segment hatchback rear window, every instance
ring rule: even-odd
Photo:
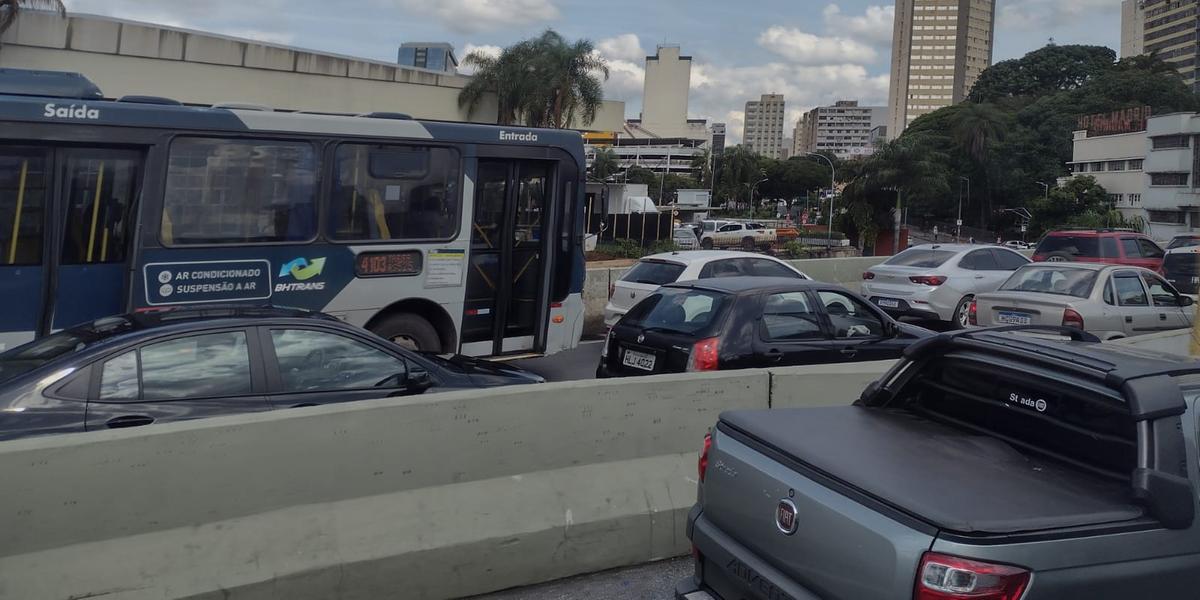
[[[912,248],[904,251],[887,260],[884,264],[892,266],[901,266],[925,268],[937,268],[957,254],[953,251],[917,248]]]
[[[1200,245],[1200,237],[1177,237],[1172,239],[1166,249],[1172,249],[1186,247],[1191,247]]]
[[[1042,293],[1062,295],[1084,298],[1090,295],[1096,279],[1096,271],[1066,267],[1035,266],[1037,267],[1024,267],[1016,272],[1001,286],[1000,290]]]
[[[1084,236],[1048,236],[1041,241],[1037,247],[1035,254],[1044,255],[1055,253],[1060,253],[1075,257],[1099,257],[1099,238]]]
[[[722,310],[729,301],[729,296],[718,292],[682,289],[665,288],[650,296],[636,307],[622,322],[643,330],[652,329],[664,332],[691,335],[698,335],[706,331],[717,322]]]
[[[685,266],[680,264],[660,261],[640,261],[629,270],[620,280],[629,282],[658,285],[663,285],[675,282],[685,269]]]

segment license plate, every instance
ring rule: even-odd
[[[877,299],[877,303],[880,307],[887,308],[899,308],[899,300],[893,299],[883,298]]]
[[[647,371],[653,371],[657,357],[651,354],[630,350],[626,350],[623,359],[623,365]]]
[[[1032,319],[1030,315],[1022,313],[1012,312],[1000,312],[997,317],[997,321],[1004,324],[1023,325],[1028,325],[1032,323]]]

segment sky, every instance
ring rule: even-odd
[[[679,45],[693,60],[689,116],[727,123],[732,144],[740,140],[745,102],[765,93],[784,93],[788,106],[788,122],[794,123],[804,111],[842,99],[859,100],[862,105],[886,105],[894,2],[887,0],[362,0],[354,3],[334,0],[83,0],[65,0],[69,10],[151,22],[379,60],[395,61],[399,44],[408,41],[445,41],[454,44],[460,59],[471,51],[493,52],[551,27],[570,39],[587,38],[610,63],[610,77],[605,84],[606,98],[625,101],[627,117],[636,117],[640,110],[645,56],[661,44]],[[1059,44],[1093,44],[1120,48],[1120,0],[998,0],[994,61],[1017,57],[1053,41]]]

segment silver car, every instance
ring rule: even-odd
[[[1081,263],[1033,263],[1018,270],[996,292],[978,295],[970,312],[972,323],[980,326],[1017,325],[1053,325],[1079,328],[1107,340],[1187,327],[1191,326],[1194,313],[1193,298],[1181,294],[1162,277],[1150,270],[1132,266]]]
[[[968,311],[972,300],[978,294],[994,291],[1017,269],[1029,263],[1029,258],[1005,247],[962,244],[925,244],[910,248],[863,273],[862,294],[894,317],[912,317],[950,322],[960,328],[968,326]]]

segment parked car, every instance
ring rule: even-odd
[[[778,239],[776,230],[764,227],[760,224],[733,222],[722,225],[712,232],[705,231],[701,236],[701,246],[705,249],[738,247],[746,251],[752,251],[758,248],[768,247]]]
[[[1027,250],[1031,248],[1030,244],[1026,242],[1018,240],[1008,240],[1003,243],[1004,246],[1014,250]]]
[[[1131,230],[1117,229],[1101,229],[1097,230],[1070,230],[1049,232],[1038,244],[1033,256],[1034,262],[1069,262],[1074,261],[1129,265],[1147,268],[1156,271],[1161,269],[1164,251],[1156,242],[1147,236]]]
[[[508,365],[459,356],[444,358],[412,352],[364,330],[321,314],[289,309],[237,307],[223,308],[208,307],[175,309],[106,318],[55,333],[0,354],[0,439],[130,427],[189,419],[459,389],[542,382],[542,377]]]
[[[684,527],[696,562],[694,573],[676,585],[675,596],[680,599],[973,600],[1104,600],[1195,598],[1200,587],[1200,526],[1195,515],[1200,477],[1196,468],[1200,364],[1188,358],[1099,342],[1084,331],[1063,331],[1078,341],[1051,340],[993,330],[971,330],[940,335],[912,346],[904,359],[852,405],[725,412],[704,440],[698,463],[698,499]]]
[[[1173,249],[1189,247],[1200,246],[1200,233],[1187,233],[1185,234],[1180,234],[1173,237],[1166,247],[1168,251]]]
[[[1161,272],[1170,283],[1182,293],[1195,294],[1200,290],[1200,245],[1176,245],[1172,247],[1169,246],[1163,261]],[[1178,236],[1172,243],[1176,243]]]
[[[610,330],[603,347],[597,377],[604,377],[826,363],[896,359],[909,344],[932,333],[919,327],[899,323],[857,295],[836,285],[795,278],[733,277],[671,284],[658,289],[619,320]]]
[[[688,226],[682,226],[674,228],[672,240],[675,246],[683,250],[694,250],[700,247],[699,241],[694,229]]]
[[[609,300],[605,308],[605,324],[611,326],[630,309],[660,286],[674,282],[721,277],[751,276],[808,279],[807,275],[783,261],[770,256],[734,251],[712,251],[701,250],[664,253],[644,257],[609,287]]]
[[[985,327],[1003,325],[1051,325],[1083,329],[1104,340],[1128,337],[1191,326],[1194,312],[1192,297],[1181,295],[1165,278],[1145,268],[1089,263],[1033,263],[1018,270],[996,292],[978,295],[970,311],[971,324]]]
[[[967,326],[970,303],[976,295],[996,290],[1016,269],[1029,263],[1028,258],[1006,247],[963,244],[925,244],[908,249],[863,273],[862,294],[894,317],[911,317],[949,322],[958,328]]]

